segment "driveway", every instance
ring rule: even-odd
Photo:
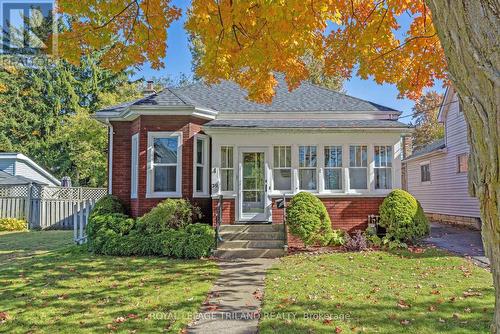
[[[471,230],[466,228],[458,227],[452,225],[436,223],[431,223],[431,232],[429,237],[424,241],[428,243],[465,257],[469,257],[483,265],[489,265],[489,260],[485,255],[480,231]]]

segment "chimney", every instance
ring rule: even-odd
[[[155,91],[154,86],[154,82],[152,80],[148,80],[147,82],[146,80],[146,86],[144,90],[143,89],[143,94],[144,96],[148,96],[157,92]]]
[[[411,135],[404,135],[402,138],[402,156],[403,160],[407,159],[408,157],[412,155],[413,151],[413,140]]]

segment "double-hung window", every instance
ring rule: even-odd
[[[307,190],[312,191],[317,190],[317,146],[299,146],[299,186],[300,190]]]
[[[357,190],[364,190],[368,188],[367,183],[368,176],[367,159],[367,146],[361,145],[351,145],[349,153],[349,179],[350,189]]]
[[[342,146],[325,146],[324,151],[325,156],[324,165],[324,186],[325,190],[342,190]]]
[[[392,146],[374,146],[375,172],[375,189],[392,189]]]
[[[283,191],[292,191],[292,185],[291,152],[291,146],[275,146],[274,149],[273,176],[274,186],[274,190]]]
[[[173,196],[177,197],[181,195],[181,187],[182,137],[182,133],[178,132],[148,132],[149,161],[148,186],[148,195],[152,197],[169,197]]]
[[[208,137],[199,134],[194,136],[194,196],[208,196]]]
[[[234,170],[233,151],[234,151],[232,146],[221,146],[221,158],[220,171],[221,187],[221,191],[234,191]]]
[[[427,162],[420,165],[421,178],[421,182],[430,182],[431,180],[430,165],[431,164]]]

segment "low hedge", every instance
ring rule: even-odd
[[[114,214],[118,213],[121,214],[125,214],[125,208],[121,200],[117,197],[113,195],[107,195],[95,202],[94,208],[93,208],[89,218],[99,215]]]
[[[396,189],[389,194],[384,200],[380,207],[380,220],[379,224],[386,229],[386,238],[389,240],[395,240],[401,242],[415,242],[420,239],[429,234],[430,230],[430,225],[419,202],[409,193],[400,189]]]
[[[144,256],[153,255],[180,258],[199,258],[209,256],[214,245],[215,233],[211,226],[204,224],[194,224],[192,220],[198,209],[185,200],[166,200],[148,214],[136,220],[121,213],[109,213],[101,215],[94,215],[90,217],[87,227],[88,245],[90,250],[98,254],[121,256],[139,255]]]
[[[293,197],[286,210],[287,216],[287,221],[291,234],[297,236],[303,241],[305,245],[310,245],[319,244],[324,246],[329,244],[333,237],[334,237],[329,216],[325,207],[321,200],[312,194],[307,192],[300,192]]]
[[[13,218],[0,218],[0,231],[27,231],[27,223],[25,220]]]

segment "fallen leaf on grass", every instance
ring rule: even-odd
[[[112,321],[115,323],[122,323],[126,321],[126,318],[122,317],[118,317]]]
[[[482,293],[469,289],[468,291],[464,291],[463,294],[464,297],[466,298],[476,296],[482,296]]]
[[[401,325],[406,326],[410,324],[410,321],[405,319],[403,320],[401,320],[400,323]]]
[[[342,328],[341,328],[337,326],[335,329],[335,333],[337,333],[337,334],[342,332]]]
[[[428,307],[428,309],[431,313],[432,312],[436,311],[436,307],[433,305],[432,305]]]
[[[406,309],[410,308],[411,304],[410,306],[406,301],[402,300],[399,300],[397,303],[397,307],[401,309]]]

